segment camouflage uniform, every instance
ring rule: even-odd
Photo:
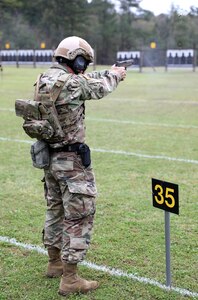
[[[65,136],[62,140],[55,143],[51,143],[49,147],[53,149],[50,153],[50,167],[45,171],[45,195],[47,202],[46,220],[44,230],[44,244],[47,248],[52,246],[57,248],[62,249],[62,258],[65,262],[74,264],[83,260],[87,251],[90,241],[96,207],[96,196],[97,192],[94,175],[91,165],[86,168],[82,165],[81,157],[75,152],[66,152],[59,150],[65,145],[85,142],[85,131],[84,116],[85,110],[84,106],[85,100],[96,99],[100,99],[115,89],[121,79],[118,74],[111,71],[94,72],[90,73],[77,75],[69,73],[62,65],[57,64],[44,73],[40,80],[40,93],[47,93],[61,75],[68,73],[68,77],[55,104],[59,120]]]

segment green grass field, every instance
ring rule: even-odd
[[[100,289],[86,295],[72,295],[67,299],[112,300],[163,300],[168,299],[179,300],[198,297],[198,204],[198,83],[198,72],[194,73],[190,70],[172,70],[166,73],[161,68],[155,72],[146,69],[142,74],[135,71],[128,71],[128,75],[115,92],[102,100],[86,102],[87,142],[92,149],[92,162],[95,172],[98,190],[97,210],[93,240],[85,261],[98,265],[121,270],[126,274],[133,274],[137,278],[130,278],[92,269],[84,265],[80,266],[80,274],[89,279],[94,278],[100,282]],[[29,151],[31,141],[22,130],[22,119],[15,116],[14,109],[15,98],[32,98],[33,86],[38,74],[44,70],[40,68],[22,67],[17,69],[13,67],[5,67],[0,77],[0,222],[0,300],[47,300],[64,299],[57,294],[60,279],[47,279],[44,275],[47,263],[47,256],[3,240],[4,236],[27,245],[31,244],[42,247],[41,234],[45,217],[45,201],[43,196],[42,171],[32,167]],[[179,184],[180,215],[171,214],[171,269],[173,290],[167,291],[165,287],[166,283],[164,222],[164,212],[152,206],[151,177]]]

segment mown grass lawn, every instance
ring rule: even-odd
[[[166,285],[165,264],[164,216],[163,211],[152,206],[151,178],[172,182],[179,185],[180,216],[171,214],[171,262],[172,286],[180,288],[179,291],[168,291],[156,286],[124,277],[119,277],[91,269],[85,266],[80,266],[80,272],[82,276],[99,280],[101,285],[99,289],[87,295],[73,295],[67,299],[111,300],[155,300],[168,299],[179,300],[186,299],[184,288],[198,296],[198,239],[197,203],[198,187],[198,84],[198,73],[187,70],[172,70],[166,73],[161,68],[156,71],[146,70],[141,74],[136,71],[129,71],[127,78],[114,93],[99,101],[87,101],[86,110],[87,142],[92,149],[92,164],[94,168],[98,187],[97,209],[93,239],[86,260],[101,266],[113,268],[158,282],[162,285]],[[20,67],[19,69],[5,66],[0,78],[0,206],[0,237],[14,238],[21,243],[32,244],[42,247],[41,235],[45,216],[45,203],[41,180],[43,176],[42,171],[33,169],[29,153],[31,141],[22,130],[22,119],[15,116],[14,103],[16,98],[31,98],[33,94],[33,84],[42,68]],[[48,256],[5,242],[0,242],[0,300],[14,299],[42,300],[63,299],[57,294],[59,279],[48,280],[44,275]]]

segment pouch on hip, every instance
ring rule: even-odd
[[[34,167],[41,169],[46,169],[48,168],[50,163],[49,150],[48,144],[44,141],[41,140],[37,141],[33,144],[31,146],[31,151],[30,151],[33,164]]]

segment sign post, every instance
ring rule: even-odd
[[[165,212],[165,238],[166,256],[166,284],[169,288],[171,285],[171,263],[170,246],[170,213],[166,211]]]
[[[165,211],[165,236],[166,258],[166,283],[167,287],[171,287],[171,265],[170,244],[170,212],[177,214],[179,214],[179,192],[178,185],[168,182],[163,181],[156,179],[152,179],[152,188],[153,202],[153,206],[161,209]]]

